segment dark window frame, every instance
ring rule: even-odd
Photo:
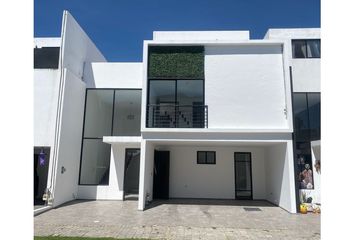
[[[114,135],[113,134],[114,124],[114,118],[115,100],[116,90],[140,90],[142,94],[142,89],[140,88],[86,88],[85,93],[85,100],[83,116],[82,136],[80,155],[79,178],[78,176],[78,185],[83,186],[108,186],[109,184],[109,178],[107,184],[81,184],[80,182],[82,166],[83,145],[85,139],[102,139],[103,141],[103,137],[84,137],[85,124],[86,116],[87,99],[87,95],[88,91],[97,90],[95,91],[102,90],[111,90],[114,92],[113,95],[113,104],[112,109],[113,107],[112,115],[112,119],[111,132],[110,136]],[[110,169],[110,160],[109,162],[108,169]]]
[[[147,94],[146,98],[147,98],[146,104],[145,125],[146,128],[151,128],[153,127],[149,127],[148,116],[148,114],[147,114],[150,103],[150,82],[153,81],[165,81],[163,80],[170,81],[174,81],[175,83],[174,104],[178,105],[177,96],[177,85],[178,87],[177,81],[181,81],[188,80],[192,81],[194,80],[198,81],[202,81],[203,85],[203,107],[205,104],[205,79],[181,79],[175,78],[173,79],[148,79],[147,83]]]
[[[216,165],[216,151],[197,151],[197,164],[203,164],[212,165]],[[208,162],[207,159],[207,154],[209,153],[213,153],[213,162]],[[199,160],[199,154],[200,154],[203,153],[205,154],[205,156],[202,162],[200,161]]]
[[[321,57],[321,40],[320,38],[316,38],[314,39],[293,39],[291,40],[292,56],[293,59],[320,59]],[[294,42],[298,42],[296,41],[304,41],[306,45],[305,46],[306,51],[305,53],[305,57],[296,57],[294,52],[293,50],[293,46]],[[309,57],[308,54],[308,42],[310,42],[311,41],[319,41],[319,56],[317,57]]]

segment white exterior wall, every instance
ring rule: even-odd
[[[142,87],[143,72],[142,63],[91,63],[96,88],[136,88],[141,89]]]
[[[270,147],[266,151],[266,159],[265,163],[266,171],[266,190],[267,194],[266,199],[271,202],[283,208],[292,213],[296,213],[296,206],[294,174],[293,152],[292,149],[292,141],[288,141],[287,143],[280,144]]]
[[[60,47],[61,45],[61,38],[56,38],[44,37],[42,38],[35,38],[34,41],[34,48],[51,47]]]
[[[316,160],[320,160],[320,164],[322,164],[321,159],[321,141],[319,140],[320,141],[315,141],[311,142],[312,156],[312,165],[313,173],[314,189],[312,194],[313,202],[314,203],[321,203],[321,169],[317,173],[315,165],[316,164]]]
[[[265,199],[265,181],[264,158],[264,149],[257,147],[217,147],[175,146],[161,149],[170,151],[170,183],[169,194],[170,198],[194,198],[229,199],[235,199],[235,184],[234,161],[234,152],[251,152],[252,161],[253,189],[253,195],[254,199]],[[216,164],[197,164],[197,151],[216,151]]]
[[[68,70],[64,70],[64,86],[63,91],[64,93],[61,112],[60,131],[58,147],[58,160],[56,168],[56,174],[53,206],[57,206],[71,200],[76,199],[77,195],[77,185],[78,181],[81,145],[82,128],[85,94],[85,83],[83,82]],[[62,167],[66,168],[64,173],[61,172]]]
[[[265,39],[279,40],[283,40],[285,42],[285,46],[290,54],[288,56],[290,63],[292,67],[293,87],[294,92],[321,92],[321,70],[320,59],[316,58],[292,59],[292,48],[291,39],[320,39],[320,28],[310,28],[306,29],[269,29],[266,34]]]
[[[289,129],[289,124],[283,109],[287,108],[285,92],[285,85],[283,67],[282,48],[280,44],[272,46],[243,45],[233,46],[205,46],[205,104],[208,105],[208,128],[222,128],[231,129],[235,128],[244,129]]]
[[[47,69],[35,69],[34,72],[34,146],[51,146],[51,151],[54,144],[54,139],[56,116],[58,99],[59,83],[59,70]]]

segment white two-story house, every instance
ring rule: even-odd
[[[294,213],[304,192],[315,201],[320,202],[320,182],[315,165],[319,159],[320,137],[319,125],[320,67],[319,29],[270,29],[264,39],[250,39],[249,31],[226,31],[154,32],[153,39],[144,41],[143,61],[135,63],[108,62],[69,13],[64,10],[61,37],[54,39],[35,39],[36,51],[40,53],[50,47],[56,47],[57,67],[53,70],[49,64],[35,67],[35,71],[51,72],[41,78],[35,73],[35,140],[35,176],[38,180],[35,197],[39,202],[41,195],[45,193],[46,204],[55,207],[74,199],[95,199],[114,200],[137,199],[137,209],[144,210],[153,200],[175,198],[265,200]]]

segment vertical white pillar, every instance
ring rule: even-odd
[[[146,198],[145,193],[145,188],[146,164],[146,140],[142,139],[141,144],[140,163],[139,185],[139,193],[138,206],[138,210],[144,210],[145,206],[145,202]]]
[[[287,156],[286,156],[288,163],[288,167],[289,175],[288,173],[289,178],[290,202],[290,212],[292,213],[296,213],[296,195],[294,195],[299,193],[297,191],[295,194],[295,184],[294,165],[294,159],[293,144],[292,140],[288,140],[290,141],[287,141]]]

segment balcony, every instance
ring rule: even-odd
[[[208,128],[208,106],[204,105],[187,105],[165,104],[149,104],[147,107],[147,128]]]

